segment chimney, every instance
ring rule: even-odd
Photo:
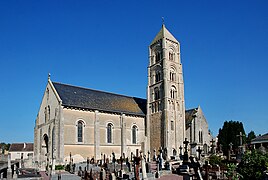
[[[26,148],[26,144],[25,142],[23,148],[25,149]]]

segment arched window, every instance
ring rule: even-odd
[[[47,108],[46,106],[44,112],[45,118],[45,122],[47,122]]]
[[[175,81],[176,79],[176,73],[171,71],[170,74],[170,81]]]
[[[161,76],[160,72],[156,72],[155,77],[155,82],[159,82],[161,80]]]
[[[174,59],[174,53],[173,52],[169,52],[169,60],[173,61]]]
[[[158,88],[156,88],[158,87],[154,88],[154,100],[156,100],[160,99],[160,94],[158,93],[160,93]]]
[[[151,104],[152,112],[153,114],[155,111],[155,109],[154,104]]]
[[[170,92],[170,96],[172,99],[176,98],[176,88],[173,86],[172,85]]]
[[[48,113],[48,117],[47,117],[49,122],[50,118],[50,107],[49,105],[47,109]]]
[[[46,147],[46,153],[48,153],[48,145],[49,139],[47,134],[44,134],[43,136],[43,140],[42,147]]]
[[[199,141],[202,145],[203,143],[203,134],[201,129],[199,132]]]
[[[158,81],[162,80],[161,79],[161,73],[159,71],[157,75],[158,77]]]
[[[135,124],[132,128],[132,144],[137,144],[137,130],[138,130],[136,125]]]
[[[203,144],[203,134],[201,129],[199,132],[199,143]]]
[[[162,58],[162,52],[161,51],[157,51],[156,54],[156,63],[160,61]]]
[[[107,143],[112,143],[112,131],[113,127],[112,123],[108,123],[107,126]]]
[[[77,126],[77,142],[83,142],[83,125],[84,125],[82,121],[78,121]]]

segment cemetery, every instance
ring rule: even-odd
[[[188,139],[186,137],[183,143],[184,147],[179,148],[179,154],[174,153],[170,158],[167,157],[166,150],[161,147],[158,150],[154,149],[153,152],[143,152],[136,148],[136,152],[132,152],[130,157],[126,157],[124,153],[119,159],[116,160],[115,153],[109,154],[105,154],[101,153],[101,159],[96,159],[93,157],[89,158],[84,162],[74,163],[72,152],[70,152],[69,160],[66,160],[64,165],[58,165],[53,168],[49,166],[46,171],[39,171],[39,169],[26,167],[23,162],[29,160],[19,160],[11,161],[10,155],[5,156],[1,154],[2,162],[1,160],[0,172],[1,178],[14,179],[18,178],[35,179],[79,179],[92,180],[98,179],[102,180],[109,179],[113,180],[118,179],[173,179],[218,179],[232,179],[235,177],[239,178],[241,176],[237,171],[236,165],[241,163],[244,153],[250,150],[250,146],[241,143],[243,135],[241,133],[236,137],[239,138],[240,145],[238,149],[234,150],[232,142],[229,145],[228,155],[224,157],[222,150],[222,145],[220,145],[216,148],[215,140],[212,140],[209,151],[205,152],[199,146],[197,150],[196,149],[197,155],[190,154],[191,150]]]

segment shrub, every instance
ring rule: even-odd
[[[268,153],[264,153],[254,150],[250,151],[247,151],[244,155],[238,167],[238,172],[243,175],[244,179],[247,180],[263,179],[265,169],[266,170],[267,170],[268,154]]]
[[[55,165],[55,170],[64,170],[64,165]]]
[[[222,165],[222,159],[216,155],[211,155],[209,159],[209,163],[213,166],[218,165]]]

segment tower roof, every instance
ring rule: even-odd
[[[178,42],[175,37],[171,34],[165,26],[166,25],[162,24],[162,28],[161,29],[154,39],[151,43],[151,45],[158,41],[158,40],[166,38],[167,39],[171,40],[175,42]]]

